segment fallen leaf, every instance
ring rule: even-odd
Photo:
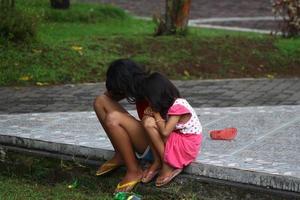
[[[48,85],[48,83],[38,82],[36,82],[36,85],[40,86],[44,86]]]
[[[36,49],[31,50],[35,53],[41,53],[43,51],[38,49]]]
[[[183,72],[185,76],[190,77],[190,75],[188,71],[187,70],[183,70],[185,71]]]
[[[275,75],[270,74],[267,74],[267,78],[272,79],[276,78],[273,76]]]
[[[72,46],[71,48],[76,51],[82,51],[83,48],[80,46]]]
[[[19,80],[24,81],[28,81],[32,79],[32,77],[27,75],[24,75],[20,77]]]

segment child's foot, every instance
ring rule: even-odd
[[[161,163],[159,162],[154,162],[153,164],[149,166],[146,170],[144,170],[142,181],[144,183],[148,183],[153,180],[156,175],[158,174],[161,167]]]
[[[97,176],[100,176],[112,171],[118,168],[123,165],[123,160],[117,155],[116,154],[113,158],[107,161],[99,167],[96,173]]]
[[[115,188],[115,192],[130,192],[140,181],[141,183],[142,176],[143,178],[143,173],[142,169],[137,170],[139,171],[129,172],[128,170],[125,176],[122,181],[118,184],[116,190]]]
[[[164,163],[163,166],[162,171],[161,169],[159,177],[156,179],[156,183],[155,183],[157,187],[159,187],[163,186],[167,184],[172,180],[179,174],[181,173],[183,169],[177,169],[170,166]]]

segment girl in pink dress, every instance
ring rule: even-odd
[[[159,176],[156,180],[156,186],[162,186],[168,183],[183,170],[183,168],[195,160],[200,150],[202,139],[202,127],[195,111],[185,99],[181,98],[178,90],[166,77],[159,73],[154,73],[145,79],[143,86],[143,93],[150,106],[145,111],[143,122],[146,131],[151,141],[150,145],[154,156],[154,161],[151,166],[146,169],[143,176],[142,182],[146,183],[150,182],[159,172]]]

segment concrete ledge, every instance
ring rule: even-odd
[[[235,182],[247,184],[269,188],[283,190],[295,192],[300,192],[300,179],[295,177],[289,177],[278,175],[270,174],[262,172],[254,171],[250,171],[241,169],[226,167],[217,166],[205,164],[198,163],[194,163],[185,170],[188,174],[199,175],[206,177]]]
[[[25,138],[14,136],[0,135],[0,145],[5,145],[19,147],[28,149],[33,150],[45,151],[46,152],[64,154],[72,156],[76,156],[83,157],[87,159],[96,160],[106,160],[112,157],[113,155],[113,151],[111,150],[107,150],[99,148],[94,148],[83,146],[79,146],[72,144],[67,144],[51,142],[33,139]]]
[[[300,148],[299,146],[300,138],[298,137],[300,125],[300,106],[280,106],[276,107],[221,108],[208,108],[196,109],[204,128],[204,139],[202,151],[196,161],[184,170],[187,174],[212,178],[263,187],[299,193],[300,191]],[[5,145],[82,157],[88,159],[109,159],[113,153],[112,148],[103,130],[100,126],[93,112],[78,112],[74,113],[41,113],[10,115],[0,115],[0,144]],[[231,126],[235,126],[238,130],[238,137],[233,142],[223,141],[215,141],[210,139],[207,134],[209,130],[222,128]]]
[[[271,174],[252,171],[248,171],[234,168],[218,166],[212,165],[195,162],[185,169],[185,173],[192,175],[201,176],[218,179],[222,180],[247,184],[266,187],[267,188],[280,189],[288,191],[296,192],[300,192],[300,179],[293,177],[285,177],[277,175]],[[53,153],[64,154],[74,157],[81,157],[87,160],[106,160],[112,157],[113,151],[104,149],[79,146],[68,144],[57,143],[31,139],[12,136],[0,135],[0,145],[7,145],[29,149]]]

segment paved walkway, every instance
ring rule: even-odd
[[[300,79],[276,79],[272,80],[266,79],[233,79],[229,80],[209,80],[173,81],[179,89],[183,97],[187,98],[194,107],[229,107],[252,106],[294,105],[300,105]],[[11,113],[44,112],[77,111],[91,111],[93,100],[95,96],[104,92],[105,88],[103,83],[97,83],[95,84],[61,85],[62,86],[40,87],[0,87],[0,114]],[[134,109],[134,107],[125,101],[121,102],[129,109]]]
[[[207,80],[173,81],[184,97],[186,97],[196,109],[204,128],[204,141],[202,151],[199,157],[185,172],[189,174],[196,175],[271,188],[300,193],[300,156],[299,140],[298,136],[300,125],[300,79],[233,79],[229,80]],[[44,87],[0,87],[0,145],[9,145],[25,148],[71,155],[83,156],[87,159],[97,159],[101,158],[108,159],[112,154],[112,147],[92,110],[93,97],[104,92],[104,83],[67,85]],[[208,135],[209,130],[233,126],[238,129],[238,138],[232,142],[211,140]],[[123,101],[122,103],[130,110],[134,107]]]
[[[240,0],[225,0],[221,1],[217,0],[193,0],[191,7],[191,13],[190,17],[194,20],[199,19],[210,19],[210,22],[199,22],[198,25],[204,24],[208,24],[218,26],[224,26],[246,28],[269,30],[273,31],[277,28],[277,24],[274,20],[272,10],[272,0],[258,0],[254,1]],[[83,2],[96,2],[109,3],[114,4],[123,8],[138,16],[150,17],[157,13],[163,13],[165,6],[165,0],[126,0],[128,1],[120,0],[80,0]],[[244,20],[248,18],[252,18],[253,19]],[[231,20],[234,16],[235,20]],[[261,17],[266,17],[262,20]],[[221,17],[222,21],[219,20]]]
[[[192,175],[201,175],[207,177],[236,182],[299,193],[297,197],[300,197],[300,145],[299,134],[300,122],[300,106],[276,106],[274,107],[219,108],[206,108],[196,109],[204,128],[203,131],[204,139],[201,153],[197,159],[192,165],[185,169],[185,172]],[[40,113],[18,114],[0,115],[0,150],[2,145],[11,145],[28,149],[32,149],[71,155],[76,156],[82,156],[86,159],[109,159],[112,155],[112,147],[102,128],[98,122],[94,112],[64,112],[62,113]],[[233,126],[238,129],[238,137],[233,141],[222,141],[210,140],[208,132],[210,130]],[[136,111],[131,113],[136,115]]]

